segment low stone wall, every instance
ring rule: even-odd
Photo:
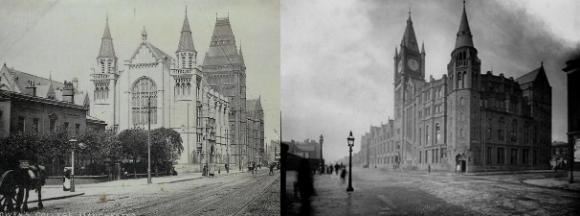
[[[75,184],[88,184],[95,183],[104,182],[108,180],[108,177],[105,175],[101,176],[75,176]],[[63,177],[61,176],[49,176],[46,181],[46,185],[62,185],[63,181]]]

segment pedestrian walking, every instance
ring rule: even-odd
[[[341,171],[340,176],[341,180],[344,185],[345,182],[345,178],[347,173],[345,172],[347,172],[346,169],[343,168]]]
[[[338,163],[335,163],[334,170],[335,168],[336,174],[337,175],[339,175],[339,167]]]
[[[273,163],[272,165],[271,163],[269,166],[269,175],[274,175],[273,171],[274,167]]]
[[[430,175],[431,170],[430,163],[428,166],[428,172]]]

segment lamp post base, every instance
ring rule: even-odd
[[[345,190],[348,192],[353,192],[354,191],[353,187],[349,187]]]

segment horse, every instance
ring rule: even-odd
[[[38,197],[38,208],[41,209],[43,208],[41,191],[41,187],[45,184],[47,176],[46,174],[45,167],[41,165],[29,165],[28,162],[20,162],[19,166],[15,169],[6,171],[2,175],[2,181],[1,190],[4,200],[1,210],[26,212],[28,211],[28,205],[29,191],[33,189],[36,190]]]

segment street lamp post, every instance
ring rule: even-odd
[[[149,96],[148,99],[148,124],[147,143],[148,156],[147,169],[147,184],[151,184],[152,183],[151,176],[151,135],[150,137],[151,129],[151,96]]]
[[[76,147],[77,147],[76,143],[79,141],[75,139],[71,139],[68,141],[72,144],[71,153],[71,171],[70,188],[70,192],[75,192],[75,180],[74,182],[75,177],[73,176],[75,176],[74,171],[75,173],[75,156],[74,158],[75,152],[74,153]],[[82,149],[83,149],[86,147],[84,143],[79,143],[78,146],[79,147]]]
[[[71,166],[72,168],[71,173],[70,186],[70,190],[71,192],[75,192],[74,174],[75,167],[74,166],[74,161],[75,163],[74,157],[74,153],[75,145],[77,141],[76,139],[72,139],[68,141],[72,144],[71,153]]]
[[[346,190],[347,192],[351,192],[355,190],[353,189],[352,184],[352,147],[354,146],[354,142],[355,138],[353,136],[352,131],[350,131],[349,135],[347,138],[347,142],[349,149],[349,170],[348,175],[349,173],[349,179],[348,186]]]

